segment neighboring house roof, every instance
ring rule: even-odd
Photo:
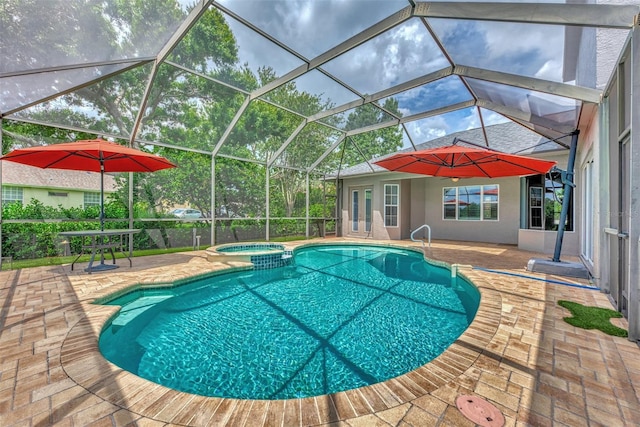
[[[2,184],[7,185],[24,187],[61,189],[94,192],[100,192],[100,173],[94,172],[81,171],[57,169],[43,169],[14,162],[8,161],[2,161]],[[108,193],[116,191],[116,183],[115,179],[112,175],[104,174],[104,191]]]
[[[491,125],[485,128],[491,149],[511,154],[526,155],[534,155],[553,151],[566,150],[566,148],[541,136],[514,122]],[[486,147],[485,138],[481,128],[476,128],[451,134],[416,145],[416,149],[420,150],[452,145],[455,139],[459,139],[458,145],[463,144],[465,140],[475,147]],[[340,177],[354,176],[372,173],[387,172],[389,171],[370,162],[373,172],[367,163],[363,162],[340,171]],[[570,144],[570,137],[566,137],[561,140],[566,144]],[[392,153],[372,160],[377,160],[396,154]],[[404,152],[414,151],[412,147],[397,152]]]

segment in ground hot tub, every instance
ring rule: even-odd
[[[265,242],[246,242],[244,243],[233,243],[220,245],[207,249],[207,260],[214,262],[228,262],[232,261],[249,262],[253,264],[255,269],[268,269],[287,265],[291,262],[292,256],[292,250],[286,247],[282,244]]]

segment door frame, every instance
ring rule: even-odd
[[[354,186],[349,188],[349,204],[348,215],[349,221],[348,230],[348,234],[357,237],[372,237],[373,209],[373,185],[362,185],[360,186]]]

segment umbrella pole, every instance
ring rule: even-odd
[[[101,156],[100,163],[101,161],[100,168],[100,223],[100,230],[104,232],[104,218],[105,220],[104,213],[104,163],[102,158],[102,154],[99,155]]]
[[[561,212],[556,239],[554,254],[552,260],[554,262],[560,262],[560,260],[562,245],[565,228],[565,223],[567,218],[570,202],[572,188],[576,186],[573,181],[574,173],[574,166],[576,155],[577,143],[579,131],[578,130],[573,133],[566,173],[566,178],[564,182],[563,202]]]

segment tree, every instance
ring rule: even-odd
[[[80,139],[88,139],[95,138],[95,134],[80,132],[66,130],[49,126],[7,120],[1,125],[4,131],[2,141],[2,153],[5,154],[10,151],[19,148],[23,148],[44,145],[45,142],[57,141],[61,141],[65,142]]]
[[[402,147],[402,131],[399,126],[395,125],[384,128],[354,135],[350,137],[348,143],[354,143],[357,149],[350,149],[345,151],[345,157],[343,161],[343,166],[349,166],[387,154],[392,153],[398,150]],[[387,122],[393,118],[372,104],[365,104],[354,112],[349,115],[347,119],[346,130],[354,130],[372,125]],[[383,105],[384,109],[400,117],[402,116],[398,107],[398,101],[393,98],[388,98]]]
[[[152,84],[147,86],[153,66],[142,63],[120,74],[80,88],[40,107],[30,109],[29,116],[50,123],[65,123],[94,132],[118,135],[125,141],[133,139],[153,142],[141,148],[167,157],[179,165],[177,169],[150,174],[136,174],[133,184],[136,203],[146,206],[156,215],[172,204],[188,204],[210,214],[211,159],[206,156],[216,147],[247,95],[217,81],[221,81],[250,92],[275,80],[278,76],[268,67],[260,68],[255,75],[247,66],[239,64],[237,42],[222,13],[215,8],[209,8],[169,54],[168,61],[159,65],[154,74]],[[258,206],[259,198],[263,204],[266,181],[265,162],[273,163],[270,199],[283,208],[282,215],[292,216],[298,202],[306,189],[306,169],[336,140],[338,131],[317,122],[306,125],[280,154],[280,149],[306,117],[333,106],[332,101],[298,90],[294,82],[289,82],[264,95],[267,101],[253,99],[223,144],[220,153],[235,158],[257,160],[263,164],[251,163],[243,164],[220,157],[215,161],[217,203],[244,215],[262,216],[265,209]],[[93,0],[58,2],[49,14],[35,13],[39,4],[34,0],[7,0],[0,11],[0,22],[19,33],[16,37],[18,49],[23,42],[25,49],[18,69],[28,68],[27,62],[35,58],[46,63],[31,64],[33,68],[45,67],[59,58],[67,58],[68,65],[111,59],[131,59],[131,65],[140,57],[156,55],[188,13],[177,2],[170,0],[118,0],[106,3]],[[390,127],[368,134],[358,134],[349,138],[368,156],[384,154],[402,146],[401,134],[398,128]],[[347,130],[389,121],[389,116],[368,103],[348,117]],[[388,99],[383,107],[399,115],[397,102]],[[82,29],[92,29],[91,38],[81,31],[69,31],[75,24]],[[123,180],[120,199],[126,201],[129,193]],[[134,127],[141,105],[144,109],[139,128]],[[16,26],[15,19],[32,20],[26,32],[22,21]],[[114,72],[119,65],[112,64],[98,71]],[[30,46],[28,39],[34,36],[43,41]],[[362,161],[361,156],[346,159],[348,164]],[[2,50],[0,56],[10,58],[10,53]],[[186,151],[175,150],[168,146],[184,147]]]

